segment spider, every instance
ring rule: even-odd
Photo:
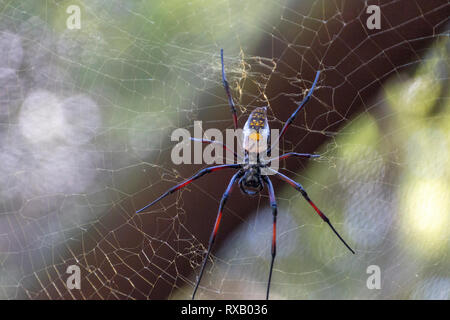
[[[320,155],[290,152],[264,162],[260,156],[264,151],[269,157],[272,148],[279,142],[298,113],[310,99],[319,78],[320,72],[318,70],[311,88],[306,96],[284,125],[275,144],[270,145],[269,125],[267,119],[267,107],[259,107],[252,111],[243,128],[243,138],[244,160],[242,164],[228,164],[209,167],[202,169],[190,178],[171,188],[156,199],[135,213],[139,213],[155,204],[162,199],[207,174],[224,169],[233,169],[238,170],[231,179],[221,199],[214,226],[210,236],[207,252],[203,260],[200,272],[191,298],[194,299],[200,283],[220,225],[225,204],[231,193],[236,180],[242,192],[248,195],[254,195],[262,191],[266,184],[268,188],[269,200],[272,212],[273,222],[271,253],[271,261],[267,285],[266,299],[269,299],[269,295],[273,269],[276,253],[277,204],[273,185],[268,175],[262,174],[261,169],[266,168],[279,178],[297,190],[312,207],[324,222],[326,222],[343,244],[354,254],[355,253],[335,229],[324,213],[316,206],[300,183],[296,182],[285,175],[270,168],[270,163],[276,159],[280,160],[292,157],[307,158],[316,158]],[[237,115],[236,110],[225,73],[223,53],[223,49],[221,50],[222,81],[227,97],[233,119],[235,129],[237,129]],[[226,148],[225,144],[218,141],[203,139],[199,140],[204,143],[220,143]],[[250,162],[250,155],[256,156],[256,161]],[[266,141],[265,147],[261,147],[260,141]],[[190,138],[197,141],[200,139]]]

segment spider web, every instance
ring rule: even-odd
[[[205,165],[174,165],[170,159],[172,131],[181,127],[193,132],[194,120],[203,120],[203,128],[232,129],[232,121],[221,81],[220,48],[224,48],[227,75],[237,107],[240,127],[254,107],[267,105],[271,128],[280,128],[311,87],[316,70],[322,71],[314,96],[290,128],[282,145],[284,151],[319,153],[323,157],[308,161],[292,159],[281,162],[281,171],[302,184],[358,254],[352,257],[296,191],[273,178],[278,202],[278,248],[271,289],[272,299],[412,299],[449,299],[450,174],[449,61],[448,20],[450,9],[447,1],[322,1],[118,1],[120,0],[0,2],[0,270],[0,297],[4,299],[172,299],[189,298],[196,280],[221,197],[230,177],[230,172],[211,173],[138,216],[135,212],[174,184],[186,179]],[[270,260],[271,216],[266,190],[256,197],[243,197],[236,188],[228,201],[219,235],[201,283],[198,298],[264,299]],[[368,30],[366,7],[372,4],[381,6],[381,30]],[[68,5],[81,6],[81,30],[69,30],[66,26]],[[81,268],[81,289],[67,289],[67,269],[72,264]],[[381,271],[381,290],[367,288],[368,266],[377,265]]]

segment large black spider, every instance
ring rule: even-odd
[[[184,187],[199,178],[208,173],[228,168],[238,169],[238,172],[233,175],[221,199],[217,216],[209,241],[208,249],[205,257],[191,298],[194,299],[198,288],[209,256],[218,231],[224,206],[232,190],[234,184],[238,179],[238,183],[243,193],[250,195],[256,194],[263,190],[264,184],[268,186],[269,199],[272,210],[273,220],[273,232],[271,252],[271,261],[267,289],[266,298],[268,300],[274,262],[276,254],[276,237],[277,205],[273,186],[269,176],[262,173],[260,169],[265,168],[271,171],[275,175],[295,188],[306,200],[323,220],[329,225],[332,230],[343,243],[353,254],[355,253],[343,239],[335,229],[329,220],[325,215],[314,203],[309,197],[302,185],[294,181],[283,174],[269,168],[271,161],[285,159],[291,157],[311,158],[320,157],[318,155],[290,152],[264,162],[259,155],[264,152],[269,156],[272,149],[281,139],[289,126],[293,121],[298,113],[309,100],[316,86],[321,71],[317,71],[313,85],[306,96],[284,125],[276,143],[270,146],[270,137],[266,111],[266,107],[260,107],[255,109],[250,115],[244,126],[243,145],[245,153],[243,164],[228,164],[209,167],[201,170],[185,181],[171,188],[152,202],[147,205],[136,212],[137,214],[148,208],[168,195]],[[231,95],[224,68],[223,49],[221,49],[222,79],[233,118],[235,130],[237,127],[237,118],[236,109]],[[210,140],[200,139],[204,143],[219,143],[226,147],[222,142]],[[257,142],[262,141],[268,142],[263,147]],[[255,156],[256,161],[250,161],[251,155]]]

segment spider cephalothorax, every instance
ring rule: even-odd
[[[244,136],[243,147],[245,155],[244,164],[227,164],[210,167],[203,169],[187,180],[173,187],[149,204],[136,212],[139,213],[168,195],[182,188],[208,173],[227,168],[237,169],[222,197],[214,227],[212,231],[206,255],[203,261],[199,276],[196,282],[192,298],[194,298],[199,285],[222,218],[223,209],[235,183],[237,181],[243,193],[250,195],[254,195],[262,191],[266,184],[268,188],[269,198],[273,219],[273,231],[271,253],[271,262],[267,288],[266,299],[268,299],[272,273],[276,252],[276,236],[277,206],[274,189],[271,181],[267,172],[261,172],[261,168],[266,168],[273,175],[288,183],[298,191],[311,206],[325,223],[329,225],[332,230],[349,250],[354,253],[334,228],[330,221],[325,215],[314,203],[300,184],[281,173],[269,168],[271,161],[286,159],[291,157],[312,158],[318,157],[318,155],[290,152],[264,162],[261,161],[261,154],[269,157],[273,146],[278,143],[298,113],[309,100],[317,83],[320,72],[317,71],[315,79],[307,95],[284,125],[278,138],[274,145],[270,144],[269,127],[265,107],[256,108],[250,115],[244,126]],[[222,74],[222,79],[233,117],[235,130],[237,128],[237,114],[225,74],[223,59],[223,50],[221,50]],[[217,141],[202,139],[202,143],[218,143],[227,148],[223,143]]]
[[[259,164],[250,165],[248,164],[243,166],[243,175],[239,181],[239,185],[242,192],[248,195],[254,195],[263,190],[264,184],[261,175],[261,170]]]

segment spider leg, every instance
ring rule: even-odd
[[[349,250],[354,254],[355,254],[354,250],[350,248],[350,247],[343,239],[340,235],[335,229],[329,220],[322,211],[318,209],[318,208],[310,198],[302,186],[298,183],[284,175],[276,171],[276,175],[286,182],[288,183],[298,191],[300,192],[305,199],[314,209],[317,213],[322,219],[324,221],[329,225],[332,230],[336,235]]]
[[[223,209],[228,198],[232,190],[234,183],[242,174],[241,170],[232,177],[227,188],[224,193],[220,202],[219,208],[214,227],[210,236],[207,253],[203,261],[200,273],[197,280],[192,296],[193,301],[202,277],[214,242],[221,222]]]
[[[266,300],[270,299],[269,298],[269,294],[270,288],[273,269],[276,253],[276,234],[277,212],[277,206],[274,189],[271,181],[268,176],[263,176],[264,181],[265,181],[268,186],[269,197],[270,203],[272,209],[273,223],[273,233],[272,240],[271,255],[272,255],[270,268],[268,282],[266,297]]]
[[[226,146],[223,142],[215,140],[204,139],[200,139],[192,137],[190,137],[190,140],[194,141],[198,141],[203,143],[204,144],[208,144],[213,143],[222,145],[224,150],[228,150],[228,151],[232,152],[235,158],[238,158],[238,155],[232,150]]]
[[[269,148],[267,152],[270,154],[270,152],[274,146],[279,143],[279,142],[285,133],[287,129],[294,120],[298,113],[304,106],[309,100],[314,90],[318,80],[321,71],[317,71],[316,74],[315,79],[312,86],[307,95],[299,105],[298,108],[297,108],[286,122],[283,127],[277,141],[276,140],[275,144],[270,147]]]
[[[156,199],[136,212],[137,213],[139,213],[148,208],[159,201],[164,198],[168,195],[184,187],[192,182],[197,179],[208,173],[220,170],[227,168],[239,168],[242,166],[239,164],[224,164],[226,165],[222,165],[205,168],[201,170],[194,175],[190,178],[175,186],[171,188]]]
[[[223,85],[225,89],[227,96],[229,104],[233,118],[234,124],[235,129],[237,129],[237,115],[236,110],[230,91],[228,82],[226,78],[224,65],[223,50],[222,48],[221,50],[221,54],[222,74],[222,79]]]
[[[286,153],[276,158],[273,158],[268,161],[270,162],[276,160],[281,160],[293,157],[308,158],[317,158],[321,156],[319,155],[302,153],[288,152],[290,153]]]

